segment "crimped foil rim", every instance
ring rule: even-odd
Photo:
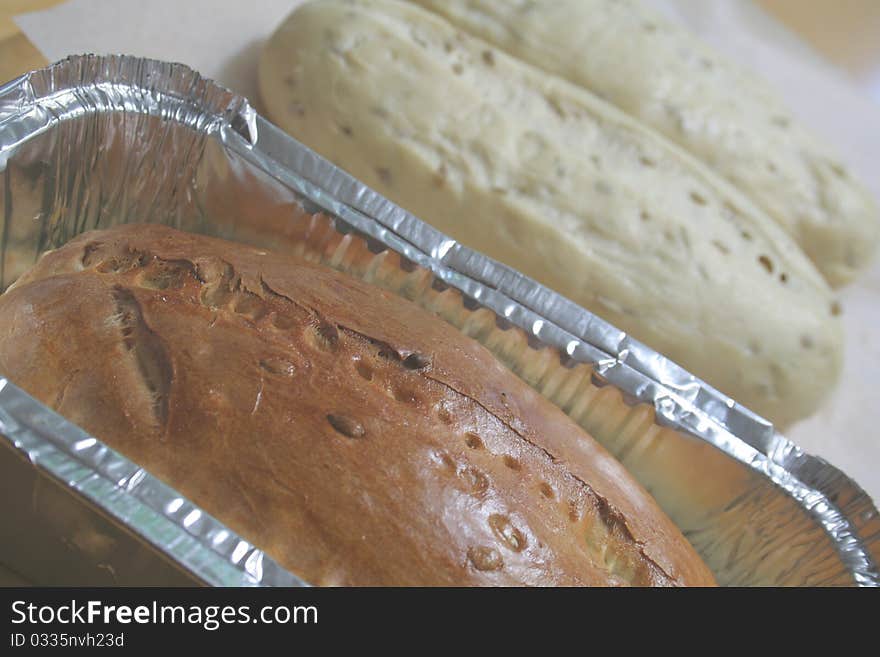
[[[780,488],[823,528],[857,585],[880,586],[880,571],[871,551],[847,514],[832,501],[837,493],[830,486],[845,487],[852,498],[876,517],[877,509],[859,485],[820,458],[807,454],[775,431],[773,425],[613,326],[519,273],[459,244],[381,196],[298,142],[255,113],[246,100],[202,77],[184,65],[118,55],[104,57],[89,55],[72,57],[0,87],[0,168],[19,141],[84,112],[124,110],[179,121],[218,138],[226,147],[310,200],[319,209],[332,213],[353,229],[431,271],[442,282],[461,291],[467,301],[490,309],[539,343],[555,347],[573,363],[591,363],[600,378],[624,391],[631,401],[652,404],[659,422],[710,444],[764,476]]]

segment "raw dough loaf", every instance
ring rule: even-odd
[[[382,0],[347,2],[331,0],[301,5],[268,41],[260,66],[260,88],[271,118],[291,134],[423,219],[462,242],[516,268],[565,295],[668,356],[732,397],[783,426],[811,413],[833,386],[841,365],[842,339],[837,307],[824,280],[788,235],[724,180],[679,148],[579,87],[531,67],[456,29],[442,18],[410,4]]]
[[[592,91],[667,136],[715,169],[756,202],[794,238],[833,286],[851,281],[868,264],[880,238],[877,204],[828,149],[798,122],[772,88],[727,61],[683,29],[666,21],[663,17],[634,0],[411,0],[445,16],[460,28],[492,43],[510,54]]]

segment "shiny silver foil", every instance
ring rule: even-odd
[[[18,79],[0,89],[0,288],[7,286],[41,254],[85,230],[126,222],[156,222],[295,253],[383,286],[433,311],[488,347],[518,375],[555,403],[619,458],[681,528],[723,585],[880,585],[880,516],[870,498],[849,478],[829,464],[798,449],[767,422],[613,326],[513,270],[459,244],[355,180],[257,115],[246,101],[180,65],[121,56],[77,56]],[[149,474],[28,397],[0,374],[0,432],[42,472],[74,489],[90,504],[204,583],[294,585],[300,580]]]

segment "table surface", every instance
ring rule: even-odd
[[[766,11],[786,25],[833,63],[850,75],[871,96],[880,102],[880,3],[875,0],[815,0],[807,4],[799,0],[756,0]],[[22,74],[45,65],[47,60],[21,32],[11,18],[18,14],[45,9],[61,3],[65,0],[3,0],[0,4],[0,82],[12,79]],[[29,583],[17,574],[0,564],[0,586],[24,585]]]
[[[4,0],[0,5],[0,81],[10,80],[26,72],[44,66],[47,62],[42,55],[20,31],[11,18],[18,14],[45,9],[60,3],[63,0]]]

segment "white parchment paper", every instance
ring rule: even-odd
[[[301,0],[70,0],[52,9],[16,17],[16,23],[50,62],[79,53],[120,53],[182,62],[249,98],[257,110],[261,110],[256,80],[256,68],[261,46],[277,25]],[[674,20],[684,24],[729,57],[773,82],[798,116],[835,148],[876,197],[880,199],[880,108],[870,101],[843,75],[754,5],[742,0],[646,0]],[[861,279],[841,292],[848,345],[842,383],[818,413],[787,431],[787,436],[810,452],[823,457],[858,481],[876,501],[880,501],[880,438],[874,434],[880,424],[880,394],[876,388],[880,373],[880,262]]]

